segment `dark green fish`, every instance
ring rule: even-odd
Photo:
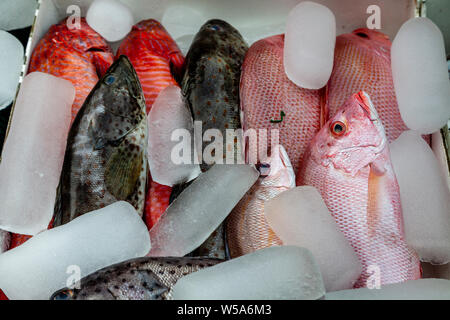
[[[182,90],[194,121],[202,121],[202,134],[209,129],[217,129],[221,131],[224,138],[226,137],[226,129],[241,129],[240,118],[240,111],[239,90],[241,67],[248,47],[239,32],[227,22],[215,19],[207,22],[203,25],[195,37],[186,57],[186,64],[184,76],[182,82]],[[208,170],[213,164],[209,164],[204,161],[200,164],[202,171]],[[224,142],[223,156],[226,157],[225,140]],[[208,143],[204,143],[204,149]]]
[[[222,20],[215,19],[207,22],[203,25],[195,37],[186,57],[186,63],[184,75],[182,82],[182,90],[194,121],[202,121],[202,137],[207,129],[219,129],[224,138],[223,145],[223,157],[226,158],[226,129],[241,129],[239,90],[241,67],[248,47],[241,35],[234,27]],[[223,226],[220,226],[214,234],[193,254],[223,259],[225,257],[223,236],[224,236]],[[174,188],[171,200],[175,199],[184,189],[184,186]],[[214,163],[207,163],[203,160],[200,166],[203,172],[209,169]],[[234,140],[234,158],[238,160],[236,140]],[[202,152],[208,144],[204,143]]]
[[[213,259],[189,258],[177,258],[173,257],[165,258],[157,258],[145,257],[127,261],[104,268],[82,279],[81,278],[79,289],[70,289],[66,288],[56,292],[51,298],[53,300],[162,300],[171,299],[171,291],[176,282],[183,276],[217,264],[221,260]]]
[[[147,124],[144,97],[141,86],[135,71],[126,56],[121,56],[109,69],[104,76],[97,84],[89,95],[76,117],[69,133],[68,139],[55,209],[55,226],[64,224],[83,214],[103,207],[120,200],[126,201],[132,204],[142,217],[144,207],[147,172]]]

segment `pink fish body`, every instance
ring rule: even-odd
[[[391,43],[388,36],[378,31],[366,29],[356,29],[351,33],[338,36],[336,41],[333,70],[327,86],[326,107],[329,113],[328,119],[334,116],[343,103],[355,92],[364,91],[370,95],[371,99],[376,107],[381,120],[384,126],[388,141],[391,142],[397,138],[407,128],[402,119],[399,111],[393,84],[390,55]]]
[[[266,150],[271,140],[270,130],[275,129],[279,130],[279,144],[284,146],[293,165],[295,174],[301,165],[301,161],[309,143],[320,128],[320,95],[318,90],[311,90],[300,88],[288,79],[285,73],[283,63],[284,35],[276,35],[256,42],[251,46],[246,55],[242,69],[240,90],[242,126],[244,130],[253,129],[268,129],[267,138],[262,135],[258,137],[258,150],[254,149],[255,145],[250,145],[249,152],[253,154]],[[280,115],[283,110],[285,115],[281,122],[273,122],[281,119]]]
[[[318,189],[332,215],[356,252],[365,269],[354,287],[366,287],[368,282],[384,284],[394,283],[421,278],[419,258],[406,244],[404,237],[402,211],[397,180],[391,164],[387,140],[382,124],[368,95],[364,91],[352,96],[347,101],[324,126],[312,141],[308,149],[304,165],[297,178],[297,185],[311,185]]]
[[[262,162],[260,168],[261,176],[258,180],[235,207],[226,222],[227,238],[231,257],[234,258],[268,247],[283,244],[280,240],[269,226],[265,218],[264,211],[264,206],[266,202],[284,191],[288,190],[295,187],[295,175],[287,154],[283,146],[278,145],[268,159]]]

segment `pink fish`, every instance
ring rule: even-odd
[[[391,142],[397,138],[407,128],[402,119],[399,111],[393,84],[390,55],[391,43],[388,36],[378,31],[366,29],[356,29],[351,33],[338,36],[336,40],[333,71],[327,86],[325,102],[329,115],[328,119],[334,116],[343,103],[355,92],[364,91],[368,93],[377,109],[379,115],[384,127],[388,141]]]
[[[304,154],[309,143],[320,128],[321,111],[320,107],[321,103],[320,91],[304,89],[297,86],[286,77],[283,63],[284,35],[276,35],[256,42],[251,46],[246,55],[242,69],[240,89],[242,124],[244,130],[253,129],[268,129],[267,139],[261,133],[258,138],[258,151],[254,149],[255,144],[250,145],[249,152],[254,155],[259,151],[264,151],[270,143],[271,139],[270,130],[275,129],[279,130],[279,142],[286,150],[296,173],[301,164]]]
[[[356,252],[365,269],[354,287],[365,287],[368,281],[377,281],[378,274],[381,285],[420,278],[421,274],[419,259],[416,253],[407,246],[404,236],[402,212],[398,185],[391,163],[387,139],[381,121],[368,95],[364,91],[351,96],[317,134],[309,146],[304,165],[297,177],[297,185],[311,185],[318,189],[332,215]]]
[[[261,177],[257,181],[236,206],[226,220],[227,240],[232,259],[264,248],[276,245],[282,245],[281,241],[267,223],[264,213],[264,207],[266,202],[284,191],[288,190],[295,187],[295,175],[287,154],[283,146],[279,145],[275,149],[270,157],[265,161],[260,164]]]

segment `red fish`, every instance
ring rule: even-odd
[[[379,277],[380,285],[418,279],[421,275],[419,258],[415,252],[407,246],[404,235],[402,211],[398,184],[391,163],[387,140],[382,124],[374,107],[366,93],[362,92],[351,96],[319,132],[312,141],[307,152],[304,166],[297,177],[297,185],[311,185],[318,189],[335,220],[357,254],[365,269],[354,287],[365,287],[373,277]]]
[[[11,241],[9,249],[10,250],[17,247],[21,245],[33,237],[29,235],[27,235],[12,233],[11,236]],[[54,218],[53,217],[48,226],[48,229],[52,229],[53,225]]]
[[[148,114],[154,102],[162,90],[168,86],[173,85],[178,85],[174,77],[179,77],[182,70],[184,62],[184,58],[178,46],[165,29],[157,20],[149,19],[140,22],[133,27],[132,30],[123,41],[118,49],[117,56],[126,55],[130,60],[138,75],[145,96],[147,111]],[[169,204],[169,199],[172,188],[168,186],[161,185],[152,180],[149,174],[149,189],[147,193],[145,213],[145,217],[148,228],[152,227],[166,209]]]
[[[184,58],[178,46],[165,29],[157,20],[149,19],[140,22],[133,27],[132,30],[123,41],[118,49],[117,56],[126,55],[131,62],[137,73],[144,92],[148,114],[153,104],[160,92],[169,85],[178,85],[172,73],[172,70],[176,76],[180,73],[184,63]]]
[[[244,130],[253,129],[279,129],[280,143],[286,150],[296,173],[299,168],[308,144],[320,128],[320,91],[300,88],[288,79],[285,73],[283,63],[284,35],[276,35],[259,41],[253,44],[247,52],[242,69],[240,89],[242,124]],[[269,132],[266,138],[259,134],[258,149],[265,148],[264,142],[271,141]],[[250,144],[250,152],[255,155],[255,151]]]
[[[338,36],[336,40],[333,71],[327,86],[326,108],[329,113],[329,118],[333,117],[337,111],[348,98],[355,92],[364,91],[368,93],[377,109],[379,115],[384,127],[389,142],[395,140],[407,128],[402,119],[398,108],[392,76],[390,55],[391,43],[388,36],[378,31],[366,29],[356,29],[351,33]]]
[[[111,49],[105,40],[87,24],[86,20],[82,17],[79,28],[68,29],[67,19],[51,27],[44,37],[39,42],[33,52],[31,58],[28,72],[33,72],[38,71],[51,74],[55,76],[63,78],[72,82],[76,90],[76,94],[74,102],[72,106],[72,122],[85,100],[99,79],[106,71],[113,62],[114,57]]]

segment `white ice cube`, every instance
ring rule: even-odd
[[[334,220],[326,206],[319,192],[314,187],[302,186],[284,192],[267,202],[265,206],[265,215],[268,223],[284,244],[304,247],[311,251],[321,270],[327,292],[352,288],[362,271],[362,266],[356,254]]]
[[[120,201],[98,210],[87,213],[62,226],[38,234],[20,246],[0,255],[0,287],[10,299],[48,299],[57,290],[72,284],[71,280],[77,281],[95,271],[110,265],[126,260],[144,256],[150,250],[150,242],[148,230],[136,211],[128,202]]]
[[[63,163],[69,128],[71,120],[71,108],[75,94],[75,90],[71,82],[44,73],[34,72],[24,78],[15,106],[10,130],[4,146],[0,168],[0,228],[16,233],[32,235],[46,229],[53,215],[57,188]]]
[[[309,1],[305,1],[297,5],[289,14],[286,29],[284,51],[284,66],[286,74],[290,80],[300,87],[310,89],[318,89],[323,87],[328,81],[332,72],[334,56],[334,50],[336,38],[336,21],[333,13],[325,6]]]
[[[450,263],[450,195],[448,186],[432,150],[419,134],[413,131],[406,131],[390,145],[391,158],[399,186],[402,206],[406,240],[409,245],[416,250],[422,261],[432,262],[436,264]]]
[[[197,177],[200,173],[200,169],[199,165],[193,163],[193,157],[187,157],[189,161],[186,163],[182,162],[180,155],[176,152],[176,146],[182,144],[186,143],[186,149],[194,147],[188,140],[179,140],[181,135],[189,134],[189,137],[193,137],[193,121],[190,113],[185,104],[180,88],[176,86],[169,86],[161,91],[154,103],[148,115],[148,127],[149,131],[148,140],[148,157],[150,170],[152,178],[156,182],[164,185],[171,186],[189,181]],[[176,140],[172,141],[173,133]]]
[[[86,16],[86,20],[90,27],[96,31],[108,41],[112,42],[121,40],[130,32],[134,23],[134,17],[129,7],[117,0],[95,0],[89,8]]]
[[[450,116],[450,87],[443,36],[438,27],[430,20],[426,18],[415,18],[408,21],[402,26],[393,42],[391,54],[394,85],[401,115],[407,127],[423,134],[429,134],[437,131],[445,125]]]
[[[11,30],[24,28],[30,26],[33,22],[37,6],[37,0],[0,0],[0,30]],[[3,47],[1,44],[0,47],[3,51]]]
[[[152,249],[149,256],[183,256],[191,252],[202,244],[227,216],[258,178],[259,172],[249,165],[233,165],[217,164],[210,168],[207,172],[203,173],[187,187],[167,209],[156,224],[150,231],[150,235],[152,242]]]
[[[325,291],[320,271],[311,253],[306,249],[293,246],[277,246],[259,250],[249,254],[219,264],[188,275],[180,279],[173,288],[173,299],[178,300],[281,300],[287,299],[292,300],[308,300],[319,299],[324,295]]]
[[[420,279],[418,280],[412,280],[401,283],[391,284],[383,286],[379,289],[371,289],[365,288],[346,290],[333,292],[325,294],[325,300],[450,300],[450,281],[442,279]]]
[[[13,36],[7,32],[0,30],[0,103],[0,110],[11,104],[15,96],[24,60],[24,49],[22,43]],[[1,5],[0,7],[0,13],[1,11]]]

